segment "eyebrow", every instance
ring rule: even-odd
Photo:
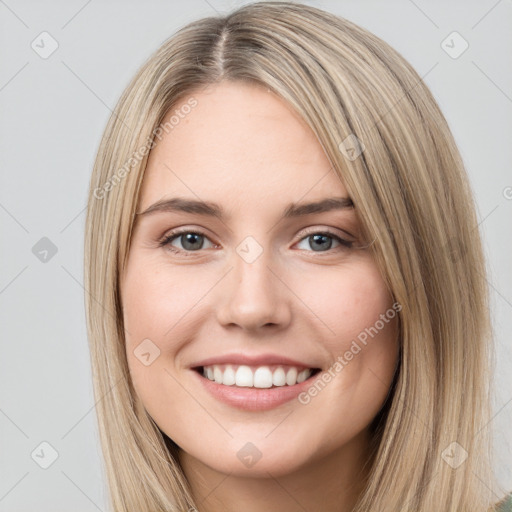
[[[150,206],[142,212],[137,212],[136,215],[143,216],[149,215],[158,212],[182,212],[200,215],[217,217],[223,220],[226,216],[221,206],[216,203],[184,198],[169,198],[158,201]],[[354,206],[351,198],[347,197],[332,197],[309,203],[292,203],[287,206],[283,214],[283,218],[293,218],[336,210],[344,210],[353,208]]]

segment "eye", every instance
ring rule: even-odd
[[[325,252],[329,251],[332,247],[332,241],[333,239],[339,244],[337,250],[349,248],[353,247],[353,242],[340,237],[340,236],[328,230],[323,231],[313,231],[303,237],[299,243],[305,242],[308,246],[312,248],[317,248],[321,250],[312,252]]]
[[[180,231],[174,231],[166,235],[159,243],[159,247],[166,247],[173,252],[187,255],[193,252],[197,252],[204,248],[204,241],[209,240],[204,233],[188,229],[184,229]],[[301,238],[299,243],[307,243],[310,248],[315,248],[320,250],[311,252],[329,252],[332,248],[332,238],[338,243],[337,249],[340,250],[351,248],[354,242],[345,239],[331,231],[327,230],[321,231],[311,231]],[[181,248],[171,245],[175,240],[181,244]],[[212,248],[216,244],[211,244]]]
[[[184,230],[180,231],[175,231],[165,236],[159,244],[160,247],[167,246],[173,252],[180,253],[195,252],[203,248],[203,242],[208,239],[203,233],[190,230]],[[179,241],[182,246],[181,248],[176,248],[170,244],[175,240]]]

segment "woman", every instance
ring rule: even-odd
[[[451,132],[433,97],[411,66],[385,42],[350,22],[313,7],[285,2],[251,3],[226,17],[202,19],[186,26],[165,43],[139,71],[122,96],[104,134],[92,175],[86,229],[87,316],[100,432],[114,511],[186,511],[274,510],[468,512],[493,510],[497,500],[489,453],[490,335],[484,263],[470,187]]]

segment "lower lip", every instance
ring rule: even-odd
[[[261,411],[270,410],[294,399],[301,393],[311,386],[320,372],[300,383],[291,386],[287,385],[278,387],[268,388],[256,388],[229,386],[221,384],[204,377],[196,370],[192,370],[197,377],[208,392],[220,401],[236,408],[249,411]]]

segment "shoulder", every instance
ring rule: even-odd
[[[512,512],[512,493],[511,493],[502,500],[496,505],[496,512]]]

